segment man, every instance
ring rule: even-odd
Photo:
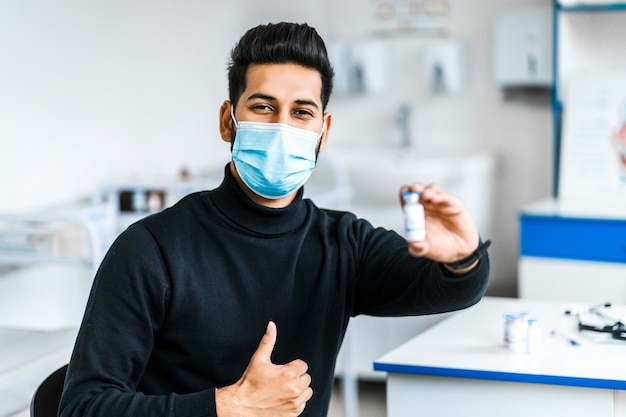
[[[221,138],[231,144],[232,160],[225,168],[225,181],[216,189],[187,196],[175,206],[132,225],[113,243],[97,274],[68,371],[61,407],[61,416],[178,416],[325,416],[328,408],[336,358],[350,317],[360,314],[387,316],[428,314],[461,309],[480,301],[488,281],[489,261],[471,216],[460,201],[437,187],[417,184],[402,188],[421,192],[426,212],[427,239],[409,244],[396,233],[375,227],[349,213],[318,209],[311,200],[302,198],[303,185],[327,143],[332,117],[325,109],[332,89],[332,71],[323,42],[314,29],[306,25],[283,23],[256,27],[247,32],[232,51],[229,72],[230,99],[219,108]]]

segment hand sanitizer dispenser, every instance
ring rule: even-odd
[[[426,46],[424,51],[425,77],[425,82],[429,91],[434,94],[451,94],[460,93],[464,90],[465,86],[466,56],[467,54],[465,45],[459,41],[449,40],[438,40]]]
[[[504,12],[496,18],[493,35],[494,71],[495,80],[502,87],[550,87],[553,82],[553,45],[552,34],[553,30],[552,13],[550,9],[545,7],[531,7]]]
[[[339,41],[328,45],[328,52],[335,71],[335,77],[334,92],[340,94],[381,94],[386,91],[387,75],[387,52],[389,48],[383,40],[361,40],[357,41]]]

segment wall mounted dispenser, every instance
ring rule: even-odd
[[[494,71],[495,80],[501,87],[551,87],[553,80],[553,45],[552,36],[553,26],[551,9],[547,7],[531,7],[504,12],[496,18],[493,35]]]

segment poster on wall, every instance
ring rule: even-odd
[[[626,71],[607,71],[583,72],[572,77],[568,83],[567,100],[564,106],[564,120],[560,159],[559,188],[559,201],[564,209],[575,211],[626,216]]]

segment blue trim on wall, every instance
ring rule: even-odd
[[[461,378],[498,381],[539,384],[608,389],[626,390],[626,380],[615,380],[586,378],[532,374],[513,373],[490,371],[434,367],[388,363],[374,362],[374,370],[400,374],[405,374]]]

